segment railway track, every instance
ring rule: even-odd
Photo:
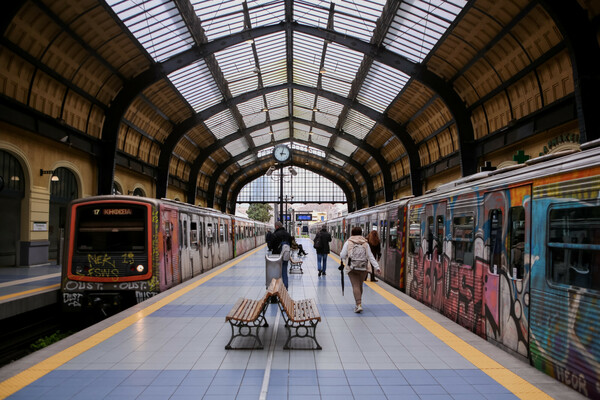
[[[25,356],[35,351],[32,346],[37,340],[46,338],[45,341],[49,342],[48,337],[58,332],[65,334],[72,334],[94,323],[90,321],[78,322],[71,321],[66,316],[62,314],[59,305],[51,305],[43,308],[2,320],[3,329],[0,332],[0,366],[4,366]]]

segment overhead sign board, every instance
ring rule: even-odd
[[[312,221],[312,214],[296,214],[296,221]]]

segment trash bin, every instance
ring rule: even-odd
[[[282,254],[276,254],[268,255],[268,253],[265,257],[266,273],[266,281],[265,286],[268,287],[272,279],[276,279],[281,278],[282,274]]]

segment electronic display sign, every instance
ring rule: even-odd
[[[312,214],[296,214],[296,221],[312,221]]]

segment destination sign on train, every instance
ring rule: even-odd
[[[127,208],[120,208],[116,209],[103,209],[103,215],[132,215],[132,210]]]

